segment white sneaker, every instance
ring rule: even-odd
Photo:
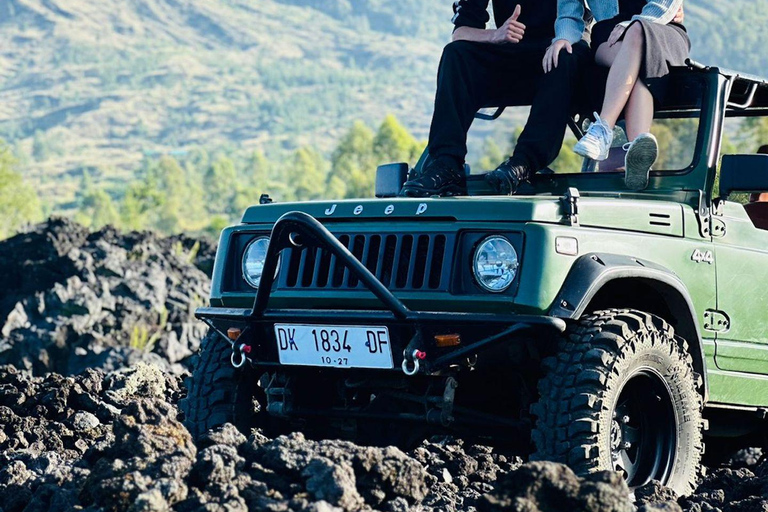
[[[643,190],[648,187],[649,179],[649,173],[658,156],[659,149],[656,137],[650,133],[642,133],[633,141],[625,145],[624,148],[627,152],[625,158],[625,185],[632,190]]]
[[[594,113],[596,121],[590,125],[589,129],[582,139],[574,146],[574,152],[579,155],[597,161],[607,160],[613,140],[613,129],[599,117],[598,113]]]

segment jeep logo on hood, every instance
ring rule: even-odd
[[[401,205],[399,208],[403,210],[407,209],[412,210],[414,215],[417,216],[424,214],[427,210],[429,206],[425,203],[419,203],[416,207],[414,212],[413,209],[413,205]],[[395,211],[397,207],[393,204],[387,204],[383,209],[383,214],[387,216],[392,215]],[[324,212],[326,216],[331,216],[337,213],[338,204],[334,203],[328,208]],[[354,207],[352,211],[353,215],[357,216],[362,214],[364,210],[364,205],[360,204]],[[377,204],[377,209],[380,208]],[[372,206],[368,207],[372,209]]]

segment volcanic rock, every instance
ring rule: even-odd
[[[26,232],[0,243],[0,288],[5,292],[0,298],[0,363],[29,369],[39,376],[51,371],[72,376],[88,368],[99,368],[109,371],[142,362],[149,362],[175,372],[184,371],[181,366],[198,347],[206,327],[194,319],[194,309],[204,304],[209,290],[209,278],[195,263],[209,271],[213,251],[211,245],[181,236],[165,239],[148,232],[121,234],[109,227],[91,234],[86,228],[66,219],[52,219]]]

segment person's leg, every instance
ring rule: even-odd
[[[644,29],[640,23],[633,23],[626,31],[623,39],[617,51],[606,47],[606,43],[600,46],[596,55],[599,64],[610,64],[610,70],[608,76],[602,110],[597,117],[596,122],[591,125],[587,133],[574,147],[574,152],[582,156],[599,161],[605,160],[608,156],[613,139],[613,130],[621,114],[624,110],[637,83],[641,68],[645,41]]]
[[[438,72],[435,107],[430,130],[428,146],[431,159],[447,156],[455,159],[462,164],[467,152],[466,142],[469,129],[478,110],[487,96],[487,85],[491,62],[487,55],[493,49],[493,45],[460,41],[449,43],[444,49]]]
[[[600,45],[595,53],[595,63],[601,66],[610,68],[614,62],[623,45],[621,41],[611,46],[607,43],[603,43]]]
[[[513,155],[494,170],[486,175],[486,180],[495,192],[503,194],[514,194],[520,183],[527,180],[537,171],[546,167],[556,159],[561,149],[571,111],[573,97],[580,69],[589,57],[589,50],[585,42],[573,46],[573,54],[564,51],[560,54],[558,67],[539,78],[529,116],[523,131],[518,139]]]
[[[650,132],[653,121],[654,111],[654,97],[648,88],[642,81],[638,80],[632,92],[625,111],[627,137],[630,142],[625,158],[625,183],[628,188],[634,190],[643,190],[648,186],[650,170],[658,158],[658,143],[656,139]]]
[[[543,169],[554,161],[559,154],[571,114],[573,97],[580,69],[589,57],[589,50],[585,43],[574,44],[572,55],[563,50],[559,57],[559,66],[539,79],[537,91],[525,127],[519,138],[512,159],[526,162],[532,172]]]
[[[444,49],[438,73],[435,109],[430,130],[428,149],[430,158],[419,175],[407,181],[401,191],[401,195],[413,197],[424,197],[436,195],[466,195],[466,186],[463,168],[466,152],[467,133],[477,111],[489,99],[489,84],[494,83],[494,69],[501,65],[498,61],[498,45],[458,41],[448,44]]]
[[[624,109],[637,82],[641,68],[645,41],[643,27],[638,23],[633,23],[626,32],[620,48],[615,52],[615,56],[611,59],[612,51],[605,52],[606,61],[611,60],[610,70],[607,80],[605,98],[600,116],[610,127],[614,127]]]
[[[627,139],[633,142],[639,135],[650,132],[653,121],[654,111],[654,99],[652,94],[647,86],[642,81],[638,80],[633,89],[625,110],[626,129]]]

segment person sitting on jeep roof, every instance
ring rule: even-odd
[[[580,65],[588,60],[588,45],[579,37],[568,51],[560,54],[557,68],[547,75],[542,74],[541,64],[544,54],[554,35],[554,25],[557,15],[557,0],[492,0],[497,29],[486,29],[489,0],[458,0],[455,4],[453,41],[445,47],[438,72],[435,106],[428,143],[429,159],[420,176],[405,183],[400,195],[416,197],[466,194],[464,167],[467,133],[478,110],[483,107],[519,104],[522,97],[535,95],[528,121],[512,156],[485,178],[497,193],[510,194],[515,192],[519,183],[527,179],[532,173],[548,166],[559,154],[570,112],[572,94]]]
[[[625,167],[627,188],[641,190],[647,187],[651,168],[658,156],[658,142],[650,132],[654,113],[654,101],[659,101],[663,96],[670,66],[684,66],[689,55],[691,44],[684,26],[676,21],[681,21],[683,0],[587,0],[597,23],[592,32],[592,48],[597,65],[610,67],[601,114],[594,113],[595,120],[584,137],[574,146],[574,153],[601,162],[608,157],[613,139],[613,130],[621,114],[625,113],[627,138],[630,142],[626,147]],[[562,49],[580,41],[583,27],[584,0],[559,0],[555,42],[547,53],[544,65],[546,71],[552,68],[551,64]]]

